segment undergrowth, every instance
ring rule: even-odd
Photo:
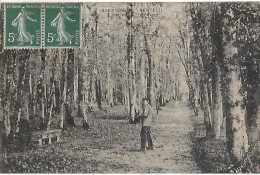
[[[235,163],[231,163],[227,160],[228,156],[226,150],[226,145],[225,141],[221,140],[219,140],[203,137],[199,138],[193,137],[193,144],[192,153],[195,158],[196,161],[200,167],[203,173],[260,173],[260,141],[251,146],[249,150],[241,161]],[[196,135],[194,134],[198,128],[198,127],[195,126],[195,130],[193,134],[194,137]],[[197,125],[199,124],[194,124]]]

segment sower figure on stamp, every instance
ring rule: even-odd
[[[32,19],[33,18],[29,17],[29,14],[33,14],[25,10],[25,7],[23,7],[22,6],[21,11],[15,19],[13,20],[12,25],[13,26],[18,28],[18,40],[20,43],[20,45],[23,45],[25,41],[26,42],[30,42],[31,46],[33,43],[33,41],[34,35],[33,35],[27,31],[26,24],[26,20],[28,19],[30,21],[35,22],[38,20]]]
[[[152,150],[153,148],[153,144],[152,139],[150,133],[150,127],[152,124],[152,111],[151,107],[148,103],[148,99],[145,98],[141,101],[143,101],[142,111],[141,120],[142,127],[140,137],[141,135],[141,150],[143,151],[147,150],[145,149]],[[148,146],[146,149],[146,145],[148,144]]]
[[[59,44],[59,45],[63,45],[64,42],[69,42],[70,44],[72,43],[73,35],[69,34],[65,29],[65,21],[66,19],[72,22],[75,22],[75,20],[70,18],[68,15],[71,14],[69,11],[65,11],[64,8],[65,7],[61,7],[60,11],[56,17],[51,23],[51,24],[53,27],[57,27],[57,32],[58,36],[57,41],[61,42]]]

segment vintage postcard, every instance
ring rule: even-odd
[[[148,173],[260,173],[260,39],[260,2],[75,2],[8,2],[0,4],[0,173],[119,173],[123,174]]]

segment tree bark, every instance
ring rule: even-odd
[[[212,53],[213,56],[212,61],[212,66],[214,67],[212,71],[212,102],[211,111],[213,122],[213,127],[214,135],[215,139],[220,139],[220,137],[225,135],[225,134],[221,132],[221,125],[224,129],[223,122],[224,118],[223,117],[223,110],[222,106],[223,102],[222,100],[221,83],[221,76],[220,61],[223,57],[223,43],[222,38],[221,38],[223,34],[222,31],[223,23],[222,25],[220,10],[219,6],[214,6],[213,14],[212,17],[211,28],[210,35],[211,33]]]
[[[74,100],[74,105],[75,115],[77,115],[78,114],[80,109],[79,108],[78,102],[79,102],[78,98],[80,97],[78,97],[79,93],[79,63],[78,65],[79,59],[78,51],[76,48],[74,51],[74,83],[73,81],[74,86],[73,91],[74,89],[73,95],[74,99],[73,102]]]
[[[135,120],[134,119],[136,114],[136,107],[137,109],[136,103],[137,99],[136,98],[136,92],[135,73],[135,56],[133,53],[133,46],[134,42],[133,29],[133,11],[132,7],[133,5],[132,3],[128,3],[127,13],[126,15],[127,19],[126,24],[128,30],[127,39],[127,56],[126,54],[128,66],[128,73],[127,71],[128,77],[128,90],[129,96],[128,94],[129,100],[129,108],[130,106],[129,113],[130,111],[129,117],[129,121],[130,123]]]
[[[73,96],[74,90],[74,55],[74,51],[75,50],[71,49],[66,50],[68,51],[66,56],[68,57],[67,60],[67,80],[66,78],[67,84],[67,90],[66,94],[67,98],[65,108],[66,112],[65,117],[66,125],[70,125],[73,126],[75,125],[74,121],[74,117],[75,117],[77,112],[76,111],[74,104],[74,94]]]
[[[98,107],[98,109],[102,110],[102,97],[101,84],[100,80],[98,80],[96,79],[95,83],[96,95],[96,99]]]
[[[225,90],[225,96],[226,104],[225,108],[226,116],[226,127],[227,147],[227,151],[229,154],[230,160],[234,163],[241,160],[245,154],[248,150],[248,137],[246,132],[245,117],[245,110],[243,106],[243,97],[240,92],[242,87],[241,80],[238,74],[238,70],[237,65],[231,64],[231,60],[232,60],[235,53],[237,53],[237,49],[233,45],[233,39],[231,34],[233,29],[227,25],[228,23],[228,19],[223,17],[223,34],[224,52],[225,60],[222,60],[222,68],[226,68],[226,72],[222,72],[225,77],[226,81],[222,86]],[[221,11],[223,15],[227,14],[228,10],[226,6],[222,5]],[[231,9],[228,13],[232,13]]]
[[[212,90],[213,88],[212,97],[212,101],[211,112],[213,123],[214,138],[216,139],[220,139],[221,135],[221,126],[223,118],[222,103],[221,88],[221,84],[220,69],[218,65],[216,63],[215,66],[215,72],[212,78]]]
[[[4,133],[6,137],[8,137],[11,131],[10,116],[10,101],[8,99],[9,97],[8,96],[9,92],[7,91],[11,90],[7,87],[9,87],[8,70],[8,66],[7,61],[4,66],[3,73],[3,80],[4,84],[3,89],[3,100],[2,104],[3,108],[3,117]],[[7,57],[6,57],[9,62],[10,59],[9,58],[10,51],[7,51]],[[3,61],[2,59],[1,61]]]
[[[155,104],[154,100],[153,83],[153,64],[151,56],[151,52],[148,44],[148,40],[146,34],[144,34],[145,50],[147,57],[148,63],[148,67],[147,84],[147,97],[149,102],[152,107],[156,106],[153,104]]]
[[[227,144],[227,150],[230,156],[230,158],[233,163],[242,160],[243,157],[248,150],[248,139],[246,131],[245,118],[245,109],[242,108],[243,97],[240,93],[240,90],[242,86],[241,81],[236,71],[235,71],[233,66],[231,67],[230,68],[230,73],[226,76],[230,79],[230,83],[228,86],[227,90],[227,94],[231,94],[227,97],[229,98],[228,104],[230,107],[230,112],[227,116],[226,123],[227,130],[226,128]]]
[[[61,49],[59,49],[60,60],[62,60],[62,56],[63,56],[62,71],[62,80],[60,85],[61,89],[60,94],[61,92],[61,101],[60,110],[61,108],[60,117],[60,126],[63,130],[64,126],[64,121],[66,113],[65,106],[65,105],[67,102],[67,69],[68,65],[67,56],[68,58],[67,50],[63,51],[65,52],[63,54]]]
[[[135,57],[131,57],[131,87],[132,85],[131,90],[132,90],[131,95],[132,93],[131,98],[131,113],[130,111],[131,117],[131,119],[133,122],[136,114],[137,109],[137,105],[136,100],[137,102],[136,95],[136,84],[135,80],[136,82],[135,78],[136,80],[135,75]]]
[[[107,99],[108,103],[111,107],[114,106],[113,91],[112,81],[111,78],[111,70],[110,59],[108,56],[107,61]]]
[[[141,104],[142,97],[143,98],[145,98],[146,94],[146,87],[147,81],[146,83],[145,68],[146,68],[145,65],[145,60],[142,56],[141,58],[140,73],[140,93],[139,97],[140,95],[139,101],[140,99],[139,104]]]

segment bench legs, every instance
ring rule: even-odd
[[[57,142],[60,142],[60,136],[58,134],[57,138]]]
[[[39,145],[43,145],[43,139],[41,138],[42,139],[38,139],[38,143]],[[51,144],[51,137],[49,137],[48,140],[48,144]],[[57,136],[57,142],[60,142],[60,136]]]
[[[40,139],[38,141],[40,146],[41,144],[42,146],[42,139]]]
[[[41,138],[37,140],[39,145],[43,145],[43,141],[47,141],[45,140],[48,139],[48,144],[51,144],[52,140],[52,138],[55,138],[55,136],[46,136],[48,137],[44,136],[46,137],[41,137]],[[61,141],[60,136],[61,135],[56,135],[56,141],[59,142]]]

